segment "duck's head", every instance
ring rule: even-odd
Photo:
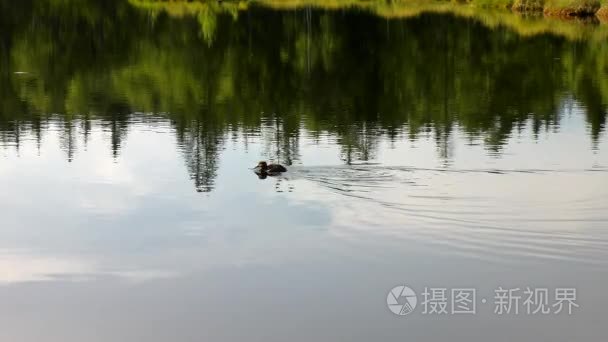
[[[268,168],[268,166],[266,162],[264,161],[260,161],[256,167],[256,169],[257,169],[263,172],[267,170]]]

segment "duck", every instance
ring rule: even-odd
[[[279,164],[272,164],[274,163],[269,164],[265,161],[260,161],[256,167],[254,168],[254,172],[259,175],[264,175],[264,176],[268,175],[271,176],[279,175],[282,173],[287,171],[287,169],[283,166]]]

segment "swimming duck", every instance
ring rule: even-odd
[[[254,172],[259,175],[264,175],[275,176],[287,171],[287,169],[283,166],[279,164],[268,164],[264,161],[260,161],[256,167],[254,168]]]

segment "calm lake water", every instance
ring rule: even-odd
[[[246,9],[234,4],[152,4],[140,1],[28,1],[0,1],[0,340],[20,342],[61,341],[389,341],[605,341],[608,275],[608,36],[605,24],[579,23],[583,34],[574,38],[557,30],[534,34],[475,18],[433,13],[391,18],[361,9],[274,9],[252,5]],[[417,307],[410,315],[394,315],[387,305],[391,288],[407,284],[417,295]],[[453,289],[476,289],[476,314],[452,314]],[[250,169],[261,159],[287,164],[289,171],[281,177],[259,179]],[[526,312],[526,287],[546,293],[547,314]],[[576,289],[573,312],[558,312],[556,289]],[[499,315],[501,289],[513,290],[511,312]],[[425,303],[424,290],[446,289],[444,302],[439,291]],[[431,313],[433,304],[445,303],[447,314]]]

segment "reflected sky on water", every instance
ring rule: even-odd
[[[603,323],[608,249],[608,161],[605,119],[608,97],[604,26],[584,27],[581,39],[557,33],[528,36],[504,25],[489,29],[483,20],[441,14],[389,19],[360,10],[305,9],[280,11],[254,6],[246,10],[211,6],[185,13],[119,1],[73,7],[52,0],[1,6],[0,139],[0,318],[5,324],[0,339],[10,341],[81,341],[318,340],[322,341],[409,338],[423,341],[600,340],[607,332]],[[420,294],[425,287],[473,287],[488,301],[474,317],[395,316],[386,308],[386,293],[397,284],[407,284]],[[492,291],[498,287],[576,287],[581,307],[575,315],[499,317],[493,314]],[[281,177],[257,178],[250,168],[264,158],[286,164],[289,171]]]

